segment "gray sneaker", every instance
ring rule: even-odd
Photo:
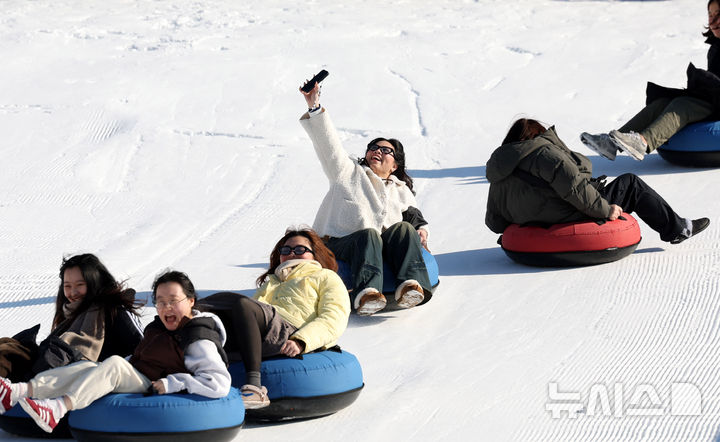
[[[615,160],[618,148],[615,143],[611,140],[609,135],[604,133],[594,135],[586,132],[583,132],[580,136],[581,141],[591,150],[612,161]]]
[[[634,132],[622,133],[616,130],[612,130],[609,134],[611,140],[618,144],[619,148],[627,153],[635,159],[639,161],[642,161],[647,150],[648,145],[638,133]]]

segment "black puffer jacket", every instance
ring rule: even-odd
[[[710,46],[707,57],[708,59],[708,71],[720,77],[720,39],[711,35],[706,41]]]
[[[670,88],[661,86],[648,81],[646,92],[646,105],[660,98],[675,98],[681,96],[691,96],[708,102],[713,105],[714,112],[709,119],[714,120],[720,119],[720,39],[712,36],[705,41],[710,45],[707,56],[708,60],[708,70],[696,68],[691,62],[687,69],[687,89]]]
[[[713,104],[714,112],[710,119],[715,120],[720,120],[720,39],[712,36],[705,41],[710,45],[708,52],[708,67],[707,71],[699,69],[692,70],[692,63],[688,69],[688,90],[693,96],[707,101]]]
[[[490,184],[485,223],[493,232],[501,233],[512,223],[522,224],[531,223],[552,224],[577,221],[590,218],[600,219],[607,218],[611,212],[609,204],[600,194],[596,188],[597,182],[591,181],[592,165],[588,158],[567,148],[557,135],[555,130],[553,126],[544,133],[530,140],[509,143],[501,146],[494,151],[486,166],[486,175]]]

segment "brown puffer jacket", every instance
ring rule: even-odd
[[[552,224],[576,221],[589,218],[600,219],[607,218],[611,212],[609,204],[600,194],[591,180],[592,165],[589,159],[579,153],[569,150],[556,134],[555,128],[551,127],[545,133],[530,140],[509,143],[501,146],[494,151],[486,166],[486,176],[490,184],[485,223],[493,232],[502,233],[511,223],[524,224],[531,223]]]

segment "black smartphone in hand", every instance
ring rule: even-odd
[[[328,71],[323,69],[318,73],[304,85],[301,89],[303,92],[308,93],[314,88],[316,83],[320,83],[329,75]]]

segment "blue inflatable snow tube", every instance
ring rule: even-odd
[[[69,424],[73,437],[79,441],[115,442],[120,441],[162,441],[183,442],[230,441],[236,436],[244,422],[244,408],[240,392],[233,387],[226,397],[213,399],[193,394],[174,394],[145,396],[141,394],[110,394],[94,402],[84,409],[71,411],[69,415]]]
[[[264,421],[275,421],[317,417],[328,415],[348,406],[357,398],[364,385],[361,367],[356,357],[351,352],[328,350],[320,352],[306,354],[299,358],[277,357],[265,360],[261,363],[261,375],[262,383],[267,389],[271,403],[268,407],[246,411],[248,419]],[[232,362],[229,368],[232,378],[232,385],[239,388],[246,383],[245,368],[241,362]]]
[[[67,439],[72,437],[68,425],[68,420],[67,416],[60,420],[52,433],[47,433],[39,427],[29,415],[22,408],[19,404],[18,404],[0,416],[0,428],[8,433],[25,437],[38,438]]]
[[[658,148],[658,153],[666,160],[672,163],[684,166],[697,167],[720,167],[720,121],[713,122],[703,122],[691,124],[682,129],[672,137],[662,146]]]
[[[432,288],[438,287],[439,282],[439,270],[437,262],[433,255],[423,248],[422,250],[422,254],[428,273]],[[383,270],[383,293],[394,293],[397,285],[395,280],[395,276],[386,263],[384,263]],[[338,273],[347,287],[352,288],[350,266],[343,261],[337,259],[338,269],[337,273]]]

